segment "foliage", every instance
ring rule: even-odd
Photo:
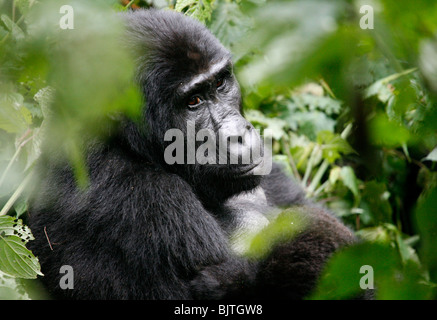
[[[175,10],[179,12],[183,12],[186,14],[191,16],[204,23],[211,18],[212,8],[214,4],[214,0],[205,0],[201,1],[191,0],[181,0],[176,2]]]
[[[31,183],[34,162],[40,157],[42,143],[73,162],[79,184],[86,187],[87,177],[80,146],[82,136],[99,134],[111,126],[111,117],[120,112],[136,117],[141,100],[132,82],[133,62],[121,41],[122,29],[113,12],[142,7],[167,7],[192,16],[205,23],[234,55],[235,67],[243,91],[245,115],[257,128],[273,130],[275,160],[284,164],[290,174],[304,189],[308,197],[324,204],[340,217],[364,240],[362,244],[345,249],[332,256],[312,299],[335,299],[348,298],[360,291],[360,266],[371,265],[374,270],[377,299],[436,299],[437,267],[437,171],[437,110],[435,106],[437,95],[437,7],[428,1],[402,2],[391,0],[374,0],[364,4],[361,0],[339,1],[316,0],[274,1],[254,0],[170,1],[71,1],[75,14],[75,31],[59,29],[59,3],[52,1],[20,0],[0,1],[0,246],[0,297],[29,298],[20,283],[20,278],[35,278],[40,272],[37,259],[23,247],[33,236],[18,218],[26,219],[27,188]],[[283,227],[280,222],[271,226],[267,238],[254,237],[253,247],[265,248],[264,243],[276,240]],[[360,7],[369,3],[374,10],[374,29],[362,29]],[[20,258],[7,260],[7,251]],[[19,264],[25,268],[18,273]]]

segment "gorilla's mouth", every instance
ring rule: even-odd
[[[218,170],[222,175],[226,176],[243,177],[251,176],[256,174],[255,170],[263,166],[265,160],[261,159],[256,162],[254,162],[247,164],[221,164],[203,165],[204,167]]]
[[[241,167],[240,172],[241,175],[244,176],[251,175],[254,173],[253,171],[260,166],[263,162],[262,158],[259,162],[247,165],[244,165],[244,167]]]

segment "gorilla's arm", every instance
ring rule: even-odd
[[[327,260],[333,252],[341,247],[349,245],[356,241],[352,231],[345,226],[331,213],[326,209],[306,199],[303,190],[293,181],[283,173],[281,166],[274,164],[271,173],[262,180],[261,185],[265,193],[267,201],[270,205],[298,211],[306,221],[303,231],[289,242],[279,244],[273,248],[267,258],[260,262],[257,278],[257,297],[262,297],[270,299],[300,299],[309,294],[314,287]]]
[[[247,262],[232,255],[228,248],[228,242],[221,228],[211,214],[205,210],[186,182],[177,176],[134,160],[122,152],[106,151],[90,157],[90,187],[85,191],[78,190],[70,169],[45,169],[45,181],[39,189],[36,196],[38,200],[31,205],[30,222],[36,240],[31,242],[31,250],[38,254],[45,276],[43,280],[50,281],[48,286],[56,297],[82,299],[190,299],[199,295],[192,292],[194,287],[190,283],[207,264],[217,266],[196,280],[199,288],[212,288],[200,296],[207,298],[218,297],[226,290],[230,290],[236,279],[246,282],[254,273]],[[74,290],[62,290],[58,283],[62,276],[59,272],[61,265],[72,265],[74,273]]]
[[[303,213],[306,220],[303,231],[290,241],[281,243],[274,247],[265,259],[263,259],[260,263],[256,281],[257,285],[256,296],[259,298],[274,299],[301,299],[309,295],[314,288],[327,261],[334,252],[340,248],[352,244],[355,240],[351,231],[342,224],[326,210],[316,206],[306,205],[293,208],[291,210],[296,209],[299,213]]]
[[[292,240],[284,240],[270,249],[269,254],[257,262],[256,278],[251,287],[244,293],[244,297],[250,297],[270,299],[301,299],[308,295],[315,286],[321,272],[327,260],[333,252],[339,248],[353,243],[355,239],[351,231],[347,228],[332,214],[322,207],[305,198],[303,190],[282,171],[282,166],[273,163],[271,174],[263,177],[260,187],[250,192],[240,194],[227,201],[225,218],[222,218],[222,223],[230,236],[232,248],[238,253],[244,255],[250,246],[250,238],[246,237],[254,232],[263,237],[263,228],[274,220],[280,215],[299,215],[302,225],[301,227],[298,222],[289,228],[302,228]],[[290,216],[291,220],[297,216]]]

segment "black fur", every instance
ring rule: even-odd
[[[29,223],[36,239],[30,242],[31,249],[40,259],[45,284],[55,297],[81,299],[181,299],[246,297],[251,298],[286,298],[301,299],[311,291],[327,258],[338,248],[354,241],[352,233],[326,211],[306,201],[301,190],[275,166],[268,176],[244,175],[238,165],[167,165],[163,159],[165,131],[171,128],[185,128],[187,119],[194,118],[201,126],[216,129],[225,125],[250,127],[241,116],[241,101],[238,85],[231,71],[225,74],[226,86],[219,90],[213,86],[217,78],[208,79],[200,93],[206,102],[195,113],[188,109],[180,89],[195,76],[205,74],[212,64],[230,59],[230,54],[207,29],[200,24],[180,14],[168,11],[139,11],[127,15],[129,42],[138,57],[138,80],[147,101],[142,122],[124,121],[107,141],[90,144],[87,148],[87,162],[89,166],[90,187],[81,191],[76,185],[71,168],[48,153],[42,156],[39,167],[41,180],[30,203]],[[274,217],[275,208],[297,206],[308,220],[308,228],[291,241],[278,244],[262,262],[245,258],[232,250],[230,235],[255,227],[260,229]],[[59,286],[61,265],[71,265],[74,271],[74,289],[62,290]]]

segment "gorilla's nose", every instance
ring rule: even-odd
[[[227,148],[220,151],[222,155],[226,154],[229,159],[223,163],[238,164],[251,164],[251,156],[253,147],[257,145],[258,137],[257,131],[253,127],[253,126],[242,117],[239,119],[228,123],[224,126],[222,126],[220,134],[220,142],[221,140],[220,148]]]
[[[243,120],[237,121],[223,129],[227,130],[224,133],[224,134],[228,140],[232,143],[237,143],[241,145],[245,145],[251,142],[250,141],[250,140],[253,128],[251,124],[249,123],[244,119]]]

